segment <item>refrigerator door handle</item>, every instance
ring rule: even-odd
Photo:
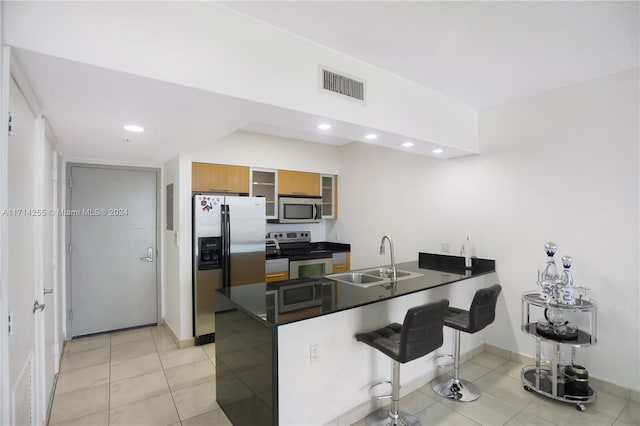
[[[228,205],[222,205],[221,209],[223,217],[222,218],[223,252],[224,257],[223,280],[223,287],[230,287],[230,219],[230,213]]]

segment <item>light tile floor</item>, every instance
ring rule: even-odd
[[[216,402],[215,387],[215,344],[179,349],[163,327],[150,327],[78,339],[66,343],[48,425],[79,425],[168,426],[227,425],[231,424]]]
[[[163,327],[151,327],[85,338],[66,342],[50,418],[49,425],[82,425],[167,426],[230,425],[229,420],[216,403],[215,392],[215,344],[179,349]],[[482,396],[474,403],[458,403],[447,400],[434,393],[429,385],[423,387],[402,398],[400,403],[402,409],[418,417],[423,425],[446,426],[456,425],[563,426],[576,425],[613,426],[640,425],[640,404],[599,390],[597,400],[583,412],[577,411],[574,405],[554,401],[523,390],[520,380],[520,371],[524,365],[484,352],[461,366],[461,376],[474,382],[482,391]],[[353,426],[363,426],[366,419],[362,419]]]
[[[520,373],[524,365],[487,352],[484,352],[461,365],[460,376],[475,383],[482,392],[478,400],[468,403],[454,402],[442,397],[434,392],[429,384],[400,399],[400,409],[418,417],[422,425],[439,426],[464,425],[555,426],[573,426],[577,425],[612,426],[640,425],[640,403],[599,390],[596,402],[586,405],[586,410],[580,413],[573,404],[556,401],[523,389],[520,377]],[[365,426],[366,418],[352,426]],[[382,414],[386,415],[387,409],[382,409]]]

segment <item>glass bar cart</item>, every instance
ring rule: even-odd
[[[522,331],[536,339],[536,347],[535,366],[527,366],[520,372],[525,391],[533,391],[550,398],[565,402],[574,403],[579,411],[585,411],[585,404],[595,401],[596,391],[588,385],[588,374],[585,368],[574,364],[576,348],[594,345],[597,341],[596,331],[597,313],[595,301],[578,298],[571,304],[558,303],[554,300],[543,299],[539,292],[527,292],[522,297]],[[552,356],[548,363],[543,361],[541,355],[541,346],[544,342],[552,345]],[[574,320],[570,329],[553,327],[553,322],[559,317],[563,320],[554,324],[569,324],[565,319]],[[544,312],[544,320],[532,320],[532,311]],[[571,347],[570,362],[563,362],[563,351]]]

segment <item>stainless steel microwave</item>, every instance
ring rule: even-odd
[[[321,197],[279,197],[278,223],[316,223],[321,221],[322,217],[322,201]]]

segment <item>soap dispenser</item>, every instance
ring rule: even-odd
[[[470,269],[472,268],[471,249],[471,243],[469,238],[467,235],[467,238],[463,245],[463,252],[465,260],[465,267],[466,269]]]

